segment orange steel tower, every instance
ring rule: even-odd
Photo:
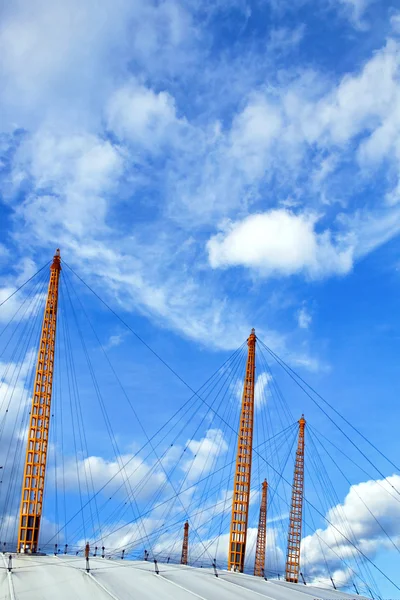
[[[257,537],[254,570],[254,575],[257,576],[264,577],[265,561],[266,537],[267,500],[267,495],[268,485],[267,480],[264,480],[262,487],[262,494],[260,508],[259,520]]]
[[[285,577],[287,582],[298,583],[300,568],[300,552],[302,521],[303,495],[304,489],[304,437],[306,421],[303,414],[299,422],[299,431],[292,491],[292,498],[289,523],[288,541],[286,563],[286,568]]]
[[[57,248],[50,270],[50,278],[41,334],[36,370],[30,417],[22,490],[17,551],[32,553],[36,552],[38,543],[42,511],[49,432],[50,414],[54,365],[59,280],[61,268],[60,252]]]
[[[248,352],[241,410],[233,494],[229,549],[228,554],[228,569],[243,572],[244,567],[247,533],[252,457],[254,409],[255,361],[256,336],[253,328],[247,341],[248,345]]]
[[[189,524],[187,520],[184,525],[184,534],[182,546],[181,563],[181,564],[186,565],[187,565],[188,561],[188,542]]]

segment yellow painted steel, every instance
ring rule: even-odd
[[[260,507],[258,530],[257,536],[255,557],[254,574],[256,576],[264,577],[265,565],[266,539],[267,513],[267,497],[268,485],[267,480],[264,480],[262,487],[262,491]]]
[[[254,410],[255,362],[256,336],[253,328],[247,341],[248,345],[248,353],[241,410],[238,443],[232,503],[232,508],[228,557],[228,570],[243,572],[244,566],[246,546],[251,476]]]
[[[304,466],[305,428],[306,422],[303,414],[299,422],[299,430],[294,473],[294,477],[292,489],[292,495],[289,525],[285,576],[287,582],[298,583],[300,568],[300,551],[301,543],[302,521],[304,482]]]
[[[17,552],[35,553],[38,548],[39,536],[42,511],[48,446],[54,364],[59,282],[61,267],[60,252],[57,248],[50,270],[50,278],[41,334],[36,370],[29,425],[21,500]]]

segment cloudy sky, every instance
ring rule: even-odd
[[[398,365],[400,321],[398,308],[400,249],[400,15],[396,0],[102,0],[29,0],[1,3],[0,46],[0,250],[1,298],[50,259],[57,246],[65,260],[194,387],[198,387],[247,337],[251,327],[384,451],[393,458],[399,453]],[[86,300],[99,324],[102,341],[131,382],[151,383],[154,414],[137,405],[147,430],[163,422],[188,394],[110,314],[105,314],[94,298]],[[382,547],[382,560],[395,577],[397,556]],[[339,490],[346,511],[354,498],[348,487]],[[296,419],[306,408],[287,398]],[[319,413],[311,403],[308,418],[319,424]],[[205,430],[191,441],[193,449],[208,434]],[[385,462],[384,476],[396,476],[392,468]],[[170,389],[168,403],[159,398]],[[351,482],[366,485],[366,477]]]

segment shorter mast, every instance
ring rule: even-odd
[[[189,524],[187,520],[184,525],[184,533],[182,547],[181,560],[181,564],[186,565],[188,564],[188,544]]]
[[[287,582],[298,583],[300,570],[300,559],[301,539],[304,486],[304,449],[305,445],[304,438],[306,421],[303,414],[301,418],[298,422],[299,426],[298,443],[297,447],[292,492],[292,496],[289,525],[285,578]]]
[[[264,577],[265,563],[266,537],[267,513],[267,498],[268,484],[266,478],[262,485],[262,492],[260,508],[258,529],[256,547],[254,571],[254,575],[257,576]]]

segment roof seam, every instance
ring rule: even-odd
[[[85,570],[86,575],[93,581],[94,581],[96,585],[100,587],[105,593],[115,600],[121,600],[111,592],[102,584],[89,572],[86,572]]]

